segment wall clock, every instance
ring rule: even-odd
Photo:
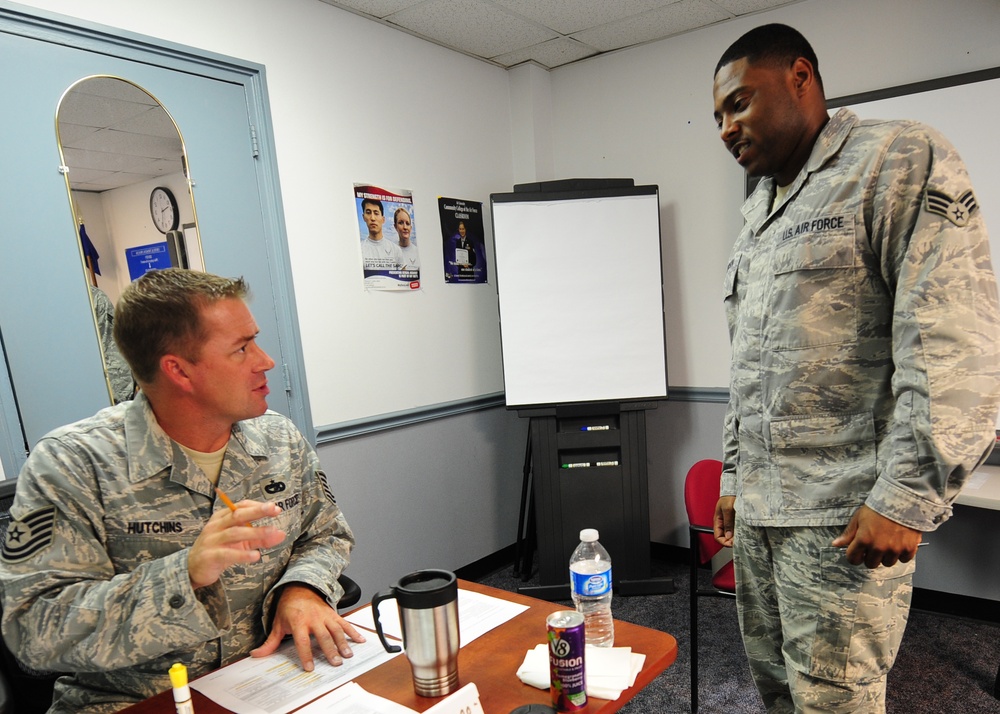
[[[153,223],[160,232],[165,234],[169,231],[176,230],[179,222],[179,213],[177,203],[173,194],[168,188],[158,187],[153,189],[150,195],[150,210]]]

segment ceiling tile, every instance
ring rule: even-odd
[[[86,137],[97,132],[101,129],[98,127],[60,122],[58,126],[58,138],[61,144],[65,146],[77,146]]]
[[[440,45],[505,66],[532,60],[551,68],[593,55],[660,39],[746,14],[801,1],[797,0],[320,0],[326,3],[376,20]],[[596,52],[565,41],[568,35]]]
[[[111,100],[97,95],[78,92],[68,92],[62,100],[59,106],[58,116],[62,118],[69,116],[73,116],[73,123],[98,127],[104,127],[124,121],[147,112],[149,108],[148,104]]]
[[[449,47],[481,57],[493,57],[537,44],[559,36],[554,31],[524,19],[494,4],[480,0],[428,0],[428,1],[393,14],[384,19],[389,22]]]
[[[144,172],[145,162],[140,158],[134,156],[104,151],[94,151],[68,148],[64,150],[67,165],[71,167],[70,172],[71,181],[75,181],[78,172],[85,170],[122,171],[140,173]]]
[[[146,92],[129,82],[115,77],[89,77],[84,81],[78,82],[72,89],[71,94],[98,96],[103,98],[153,106],[158,102]]]
[[[355,11],[378,18],[383,18],[393,13],[423,2],[423,0],[321,0],[327,4]]]
[[[114,124],[116,130],[132,133],[172,139],[176,144],[176,152],[180,153],[181,143],[177,129],[167,113],[158,106],[148,108],[146,112]]]
[[[73,190],[84,191],[94,191],[99,192],[132,184],[150,178],[143,174],[134,174],[127,172],[120,172],[105,170],[93,170],[74,167],[71,171],[71,177]]]
[[[598,27],[573,34],[573,37],[602,51],[609,51],[671,36],[698,27],[728,19],[730,15],[715,5],[705,0],[681,0],[676,3]]]
[[[790,0],[713,0],[716,4],[735,15],[741,15],[763,10],[783,5],[788,4]]]
[[[490,58],[495,62],[505,67],[510,67],[528,61],[534,61],[549,69],[597,54],[598,50],[570,38],[560,37],[546,42],[509,53]]]
[[[532,0],[492,0],[524,17],[551,28],[563,34],[567,34],[609,23],[625,17],[645,12],[652,9],[672,4],[680,0],[577,0],[559,2]]]
[[[157,158],[175,157],[179,166],[181,144],[175,133],[173,137],[162,137],[150,136],[119,131],[112,129],[105,129],[89,135],[79,140],[72,148],[109,153],[119,156],[126,157]]]

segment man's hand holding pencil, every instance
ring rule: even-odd
[[[188,556],[188,569],[191,582],[195,589],[215,583],[226,569],[235,563],[253,563],[261,559],[259,549],[272,547],[282,542],[286,536],[284,532],[272,526],[253,527],[253,521],[278,516],[282,510],[277,504],[247,500],[234,503],[219,489],[215,489],[220,499],[227,505],[228,510],[215,512],[192,546]]]

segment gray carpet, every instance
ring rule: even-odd
[[[1000,624],[913,610],[895,667],[889,675],[886,710],[891,714],[1000,714],[1000,702],[991,695],[1000,659]],[[666,631],[677,639],[679,651],[676,662],[621,711],[627,714],[670,714],[690,711],[688,566],[654,560],[650,575],[673,577],[678,591],[670,595],[615,597],[612,605],[615,618]],[[700,692],[699,711],[705,714],[759,714],[765,710],[751,680],[739,635],[734,601],[720,598],[699,598],[699,664]],[[513,592],[520,586],[538,584],[537,575],[526,581],[514,576],[511,565],[478,580],[484,584]]]

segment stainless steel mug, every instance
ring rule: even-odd
[[[399,652],[400,648],[387,642],[379,618],[378,604],[387,599],[395,599],[399,610],[404,647],[411,666],[416,694],[429,697],[443,696],[458,690],[458,661],[459,645],[458,590],[456,575],[450,571],[428,569],[416,571],[405,576],[390,588],[375,595],[371,602],[376,631],[387,652]]]

